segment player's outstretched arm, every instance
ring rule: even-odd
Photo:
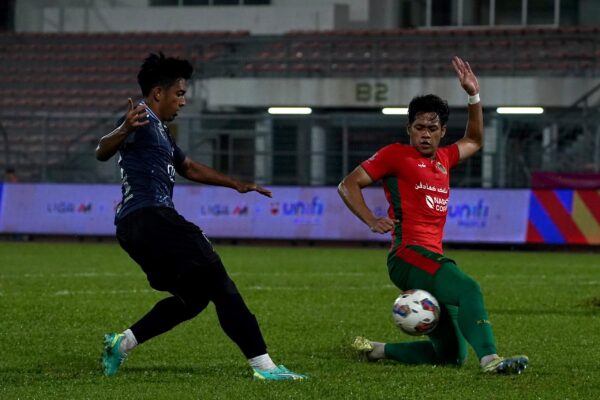
[[[178,171],[181,175],[190,180],[197,182],[216,186],[220,186],[232,188],[236,190],[240,193],[245,193],[255,191],[267,197],[272,197],[272,192],[252,182],[245,182],[236,180],[218,171],[203,164],[198,163],[186,157]]]
[[[355,170],[345,177],[338,186],[338,193],[348,208],[374,232],[383,234],[392,230],[397,220],[392,220],[386,217],[379,218],[374,215],[367,205],[362,194],[362,188],[374,183],[371,178],[360,165]]]
[[[138,128],[149,123],[147,111],[143,105],[138,105],[134,109],[131,97],[128,100],[128,109],[122,124],[114,130],[101,138],[95,151],[96,157],[99,161],[107,161],[117,152],[121,145],[127,138],[128,136]]]
[[[470,157],[476,153],[481,148],[483,141],[483,115],[481,103],[479,97],[480,87],[478,81],[469,64],[458,57],[454,57],[452,63],[459,79],[461,85],[469,97],[468,103],[468,120],[465,135],[456,142],[458,146],[461,161]]]

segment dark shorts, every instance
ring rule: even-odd
[[[214,250],[210,242],[198,226],[188,221],[171,208],[164,208],[152,207],[138,210],[127,216],[117,224],[117,238],[121,246],[141,267],[146,274],[150,285],[157,290],[170,291],[183,284],[188,277],[193,277],[197,284],[209,291],[216,282],[227,282],[228,291],[237,292],[237,290],[227,275],[218,255]]]

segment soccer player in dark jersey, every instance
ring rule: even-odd
[[[475,154],[481,147],[483,139],[483,117],[479,94],[479,84],[468,63],[455,56],[452,62],[461,85],[468,95],[468,121],[464,137],[448,147],[438,147],[446,132],[449,109],[446,101],[432,94],[413,98],[409,105],[407,130],[411,145],[395,143],[382,148],[343,179],[338,188],[339,193],[348,208],[375,233],[392,233],[392,243],[387,263],[390,278],[400,290],[422,289],[432,293],[439,301],[442,311],[438,326],[429,336],[430,340],[399,343],[378,343],[358,336],[353,344],[355,349],[366,354],[368,360],[390,359],[409,364],[447,364],[462,365],[467,355],[467,342],[472,346],[479,359],[482,372],[521,373],[529,363],[527,356],[498,357],[494,336],[478,283],[458,268],[455,262],[443,255],[442,244],[443,228],[446,220],[449,195],[449,173],[454,166]],[[389,208],[387,217],[376,217],[366,204],[361,189],[378,180],[382,181]]]
[[[96,152],[97,160],[106,161],[118,152],[122,178],[122,199],[117,208],[115,220],[117,238],[121,246],[146,274],[151,288],[172,294],[157,303],[148,313],[122,333],[105,334],[102,366],[105,376],[115,375],[127,355],[135,346],[167,331],[202,312],[210,302],[214,302],[221,328],[240,349],[253,369],[255,379],[268,380],[296,380],[306,378],[274,363],[267,352],[267,348],[255,316],[250,312],[234,283],[228,275],[218,255],[201,229],[178,214],[173,205],[172,196],[176,173],[192,181],[231,188],[240,193],[255,191],[271,198],[271,191],[252,183],[242,182],[231,178],[205,165],[193,161],[177,146],[165,123],[173,120],[186,102],[187,81],[194,71],[189,61],[165,57],[162,53],[148,55],[137,76],[144,100],[135,106],[130,98],[126,115],[118,122],[117,128],[100,139]]]

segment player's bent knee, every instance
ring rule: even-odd
[[[480,286],[478,282],[477,282],[473,279],[469,277],[469,278],[464,280],[461,284],[461,288],[463,293],[467,293],[470,295],[482,296],[482,291]]]

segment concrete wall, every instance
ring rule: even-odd
[[[17,0],[15,26],[17,31],[41,31],[45,32],[82,30],[91,32],[104,31],[155,31],[176,30],[180,31],[201,30],[247,30],[256,34],[277,34],[291,30],[366,29],[385,29],[399,27],[403,2],[396,0],[273,0],[271,6],[228,6],[148,7],[149,0]],[[564,7],[576,7],[578,23],[587,26],[600,24],[600,0],[563,0]],[[413,15],[413,25],[424,23]]]
[[[592,26],[593,25],[597,26],[600,22],[600,1],[596,0],[579,0],[579,21],[580,25]]]
[[[459,106],[466,105],[466,95],[455,78],[360,79],[331,78],[327,79],[265,79],[211,79],[198,83],[203,88],[195,93],[205,93],[205,100],[208,108],[215,108],[237,106],[259,107],[277,105],[304,105],[316,107],[357,107],[406,106],[413,96],[421,94],[434,93],[448,100],[450,106]],[[482,103],[486,106],[525,106],[568,107],[589,89],[600,83],[600,79],[582,78],[571,77],[567,78],[485,77],[480,79]],[[591,99],[591,104],[597,103],[598,99]]]
[[[282,33],[290,30],[309,29],[334,29],[334,11],[332,7],[321,6],[315,7],[286,7],[278,8],[258,7],[194,7],[106,8],[91,10],[80,8],[66,8],[63,13],[59,8],[46,8],[43,13],[43,32],[60,31],[113,32],[145,31],[249,31],[253,34]]]
[[[293,30],[327,30],[334,29],[336,4],[341,2],[328,1],[307,3],[290,0],[282,0],[275,2],[273,6],[258,6],[186,7],[147,7],[147,0],[134,0],[118,1],[119,7],[107,7],[105,1],[88,2],[94,7],[82,7],[83,2],[22,0],[17,3],[15,24],[17,32],[70,32],[74,31],[97,32],[156,31],[233,31],[246,30],[254,34],[278,34]],[[355,13],[358,17],[367,14],[364,7],[345,5],[350,11],[350,17]],[[357,1],[348,3],[367,3]]]

